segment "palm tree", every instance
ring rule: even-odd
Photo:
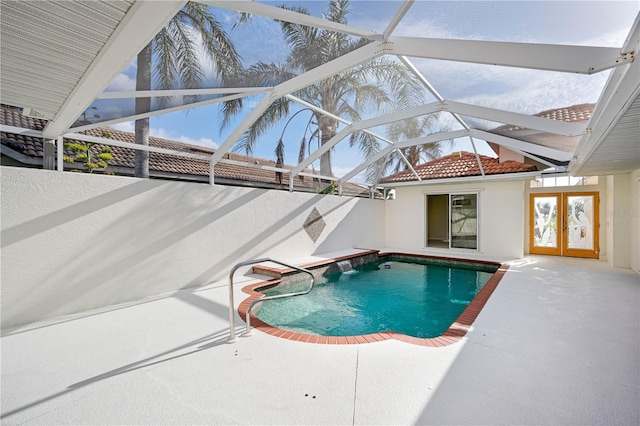
[[[371,166],[367,171],[367,180],[371,183],[376,183],[379,178],[388,172],[395,173],[408,169],[410,163],[411,167],[415,167],[422,162],[429,160],[433,160],[442,156],[444,143],[451,147],[453,140],[445,141],[431,142],[393,150],[387,157]],[[449,129],[445,126],[440,126],[436,128],[438,119],[438,114],[431,114],[424,116],[411,118],[391,123],[387,127],[387,137],[393,141],[400,141],[418,138],[429,134],[447,132]]]
[[[386,105],[393,104],[399,108],[414,106],[421,103],[423,91],[421,84],[409,70],[397,61],[382,57],[340,73],[295,92],[295,96],[334,115],[353,121],[359,121],[364,110],[375,111]],[[274,86],[352,51],[367,44],[368,40],[354,38],[343,34],[287,22],[280,22],[285,40],[292,49],[284,64],[256,63],[244,71],[240,77],[240,84],[247,86]],[[273,125],[289,116],[292,102],[287,98],[280,98],[272,103],[239,140],[234,149],[251,154],[257,140]],[[337,134],[338,122],[334,119],[314,111],[313,122],[317,127],[321,146]],[[357,145],[366,158],[380,149],[377,139],[366,133],[358,132],[351,135],[350,146]],[[349,8],[349,0],[332,0],[325,18],[346,25]],[[223,104],[224,116],[222,126],[229,124],[231,118],[242,110],[242,100],[234,100]],[[320,174],[327,176],[333,176],[330,150],[320,158]],[[281,139],[276,150],[278,163],[283,163]],[[309,14],[307,9],[298,6],[287,9],[300,13]],[[310,142],[305,138],[301,138],[303,144]],[[305,152],[301,144],[301,154]]]
[[[241,69],[240,58],[222,25],[211,13],[208,6],[198,3],[188,2],[137,56],[136,90],[151,90],[151,70],[154,62],[155,86],[159,89],[190,88],[200,88],[205,78],[205,74],[199,54],[200,42],[215,67],[215,71],[223,85],[235,78]],[[149,153],[145,151],[136,151],[135,162],[135,177],[149,177]],[[148,146],[149,128],[149,118],[135,121],[135,131],[136,143]],[[151,98],[136,98],[136,114],[150,112]],[[166,105],[168,100],[161,97],[160,105]],[[196,97],[185,97],[187,101],[194,101]]]

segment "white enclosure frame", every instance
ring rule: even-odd
[[[626,88],[634,83],[633,73],[639,71],[635,57],[640,41],[640,33],[637,16],[628,40],[621,48],[425,38],[393,36],[393,32],[409,10],[414,0],[403,1],[382,34],[252,1],[195,0],[204,4],[324,29],[370,40],[369,44],[273,87],[249,87],[184,90],[159,90],[100,93],[110,82],[183,5],[185,1],[165,2],[135,2],[73,92],[39,135],[48,140],[57,140],[62,136],[75,139],[200,159],[206,156],[186,155],[177,151],[164,150],[78,134],[82,130],[178,111],[258,94],[264,96],[208,159],[210,163],[210,183],[215,184],[214,170],[217,163],[241,164],[224,158],[245,132],[275,100],[284,97],[344,123],[346,127],[291,170],[241,163],[242,166],[289,173],[289,189],[293,192],[293,180],[296,175],[305,175],[305,169],[354,131],[366,132],[385,143],[385,147],[340,178],[329,176],[321,177],[338,182],[340,188],[369,166],[395,150],[420,144],[469,137],[480,169],[484,173],[473,139],[487,140],[560,170],[567,170],[553,162],[571,162],[573,154],[514,138],[495,134],[469,125],[461,116],[468,116],[569,137],[578,136],[582,138],[581,146],[592,143],[591,128],[583,124],[570,123],[444,99],[407,57],[423,58],[589,75],[615,68],[612,78]],[[350,122],[295,97],[293,93],[343,71],[384,55],[394,55],[417,77],[437,101],[414,108],[356,122]],[[209,94],[224,95],[218,98],[71,128],[72,122],[96,99],[106,99]],[[450,114],[463,128],[405,141],[391,141],[372,132],[371,128],[399,120],[439,112]],[[603,92],[603,103],[618,106],[629,97],[613,88]],[[24,134],[24,130],[11,128],[16,132]],[[9,131],[10,126],[2,126],[4,131]]]

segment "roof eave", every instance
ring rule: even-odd
[[[471,182],[498,181],[522,181],[531,180],[542,175],[542,171],[534,171],[530,172],[509,173],[499,174],[494,174],[482,176],[465,176],[452,178],[434,179],[424,179],[420,181],[415,180],[402,182],[397,182],[381,183],[377,185],[378,187],[389,188],[393,188],[403,186],[418,186],[444,184],[461,184]]]

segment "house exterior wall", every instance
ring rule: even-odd
[[[609,265],[613,267],[630,268],[637,259],[638,240],[640,236],[637,231],[637,217],[638,213],[637,206],[638,190],[637,181],[634,182],[633,174],[618,174],[606,176],[607,195],[606,200],[606,221],[605,228],[607,241],[608,261]]]
[[[0,170],[2,227],[1,316],[3,330],[21,324],[168,293],[226,279],[233,264],[244,260],[263,257],[290,259],[354,247],[374,248],[384,246],[384,202],[378,200],[201,184],[16,168],[3,166]],[[326,225],[315,244],[302,227],[313,207],[320,212]]]
[[[386,201],[386,240],[388,248],[417,252],[439,256],[464,257],[503,261],[504,260],[521,258],[523,254],[524,217],[524,190],[522,181],[499,181],[462,184],[425,185],[396,187],[395,200]],[[425,200],[426,194],[449,193],[455,192],[478,192],[479,250],[426,248],[426,239]]]
[[[630,226],[630,268],[640,274],[640,169],[633,171],[629,176],[630,180],[630,208],[629,212]]]

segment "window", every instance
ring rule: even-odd
[[[433,248],[453,248],[478,249],[478,224],[477,219],[478,193],[470,194],[427,194],[426,199],[426,246]]]
[[[594,185],[598,185],[598,176],[577,177],[569,176],[558,176],[556,177],[540,177],[535,179],[530,182],[530,187],[533,188],[549,187],[572,186]]]

